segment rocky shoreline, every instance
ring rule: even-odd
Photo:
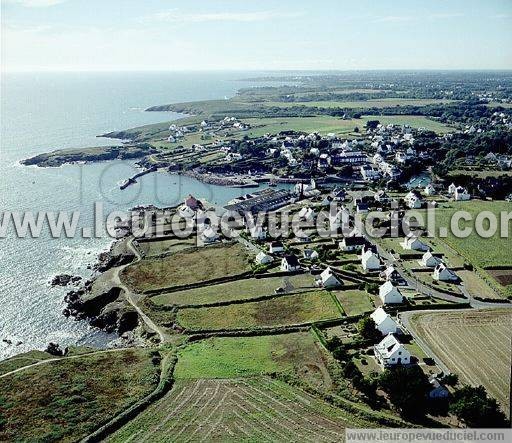
[[[149,144],[141,143],[141,144],[87,148],[81,149],[67,149],[57,150],[47,153],[40,154],[30,158],[21,161],[21,164],[28,166],[33,165],[41,167],[58,167],[65,164],[80,163],[87,163],[114,160],[119,160],[138,159],[155,153],[158,151]]]

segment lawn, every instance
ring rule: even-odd
[[[396,98],[383,98],[379,99],[375,99],[354,101],[314,101],[292,102],[264,102],[266,106],[289,107],[302,106],[324,108],[382,108],[400,106],[423,106],[435,104],[443,104],[456,102],[455,100],[443,99],[418,99]]]
[[[78,441],[93,431],[102,424],[154,390],[159,380],[160,360],[153,357],[151,351],[130,349],[123,351],[114,351],[46,363],[0,379],[0,425],[0,441]]]
[[[499,292],[495,292],[489,284],[475,273],[474,271],[465,270],[463,271],[457,271],[457,275],[461,278],[467,291],[474,297],[477,297],[485,299],[494,299],[501,298]]]
[[[314,291],[282,296],[268,300],[216,307],[188,308],[179,310],[177,318],[179,324],[189,330],[251,329],[249,328],[280,326],[309,323],[339,318],[341,314],[332,298],[331,294],[325,291]]]
[[[375,308],[370,298],[369,294],[364,291],[356,290],[342,290],[338,291],[333,291],[333,292],[340,303],[347,316],[354,316],[361,315],[365,313],[373,311]]]
[[[305,332],[287,334],[245,337],[220,337],[212,338],[193,343],[178,352],[178,362],[174,372],[177,379],[218,378],[228,378],[254,376],[274,372],[290,372],[304,370],[312,371],[320,377],[323,377],[324,365],[323,356],[312,334]]]
[[[140,248],[144,252],[146,256],[158,256],[164,254],[173,253],[177,252],[196,246],[196,243],[194,239],[166,239],[166,240],[143,242],[139,242]]]
[[[251,270],[249,254],[239,243],[224,245],[218,245],[184,250],[172,255],[160,258],[147,258],[128,267],[122,272],[122,279],[135,290],[140,292],[151,290],[197,283],[228,276],[237,275]]]
[[[274,294],[275,289],[282,287],[286,288],[287,292],[297,292],[307,290],[311,290],[314,286],[314,277],[309,274],[301,274],[286,277],[250,278],[214,285],[210,285],[192,289],[157,295],[151,298],[152,302],[157,305],[181,305],[196,304],[196,305],[244,299],[248,299],[261,296]]]
[[[490,394],[497,399],[505,410],[510,414],[509,405],[510,370],[511,362],[510,344],[512,336],[512,311],[505,309],[493,309],[491,310],[466,310],[457,312],[419,313],[412,316],[411,321],[411,327],[428,345],[433,351],[450,370],[459,375],[461,382],[476,385],[484,385]]]

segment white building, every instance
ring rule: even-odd
[[[377,329],[384,335],[392,334],[397,333],[398,329],[399,329],[398,325],[392,317],[387,313],[385,311],[382,307],[378,307],[371,315],[370,313],[370,318],[372,318],[375,323]]]
[[[269,248],[269,252],[272,254],[280,253],[284,251],[284,247],[282,242],[278,241],[273,241],[272,243],[271,241]]]
[[[303,252],[303,256],[304,258],[309,260],[314,261],[319,259],[319,255],[317,251],[313,249],[307,248],[305,248]]]
[[[300,269],[300,265],[298,259],[295,255],[291,254],[290,255],[286,255],[282,258],[281,265],[281,271],[286,272],[294,272]]]
[[[341,282],[338,279],[332,272],[331,268],[327,267],[319,276],[319,277],[316,281],[317,285],[326,288],[333,288],[341,286]]]
[[[379,291],[379,297],[384,305],[389,304],[399,304],[403,302],[403,297],[400,291],[395,287],[391,281],[387,281],[382,285],[380,286]]]
[[[451,183],[448,187],[448,194],[455,194],[456,188],[457,190],[457,186],[453,183]]]
[[[433,279],[439,281],[449,281],[453,282],[458,280],[458,278],[456,274],[447,267],[444,263],[439,263],[434,269],[433,275]]]
[[[404,241],[400,243],[403,249],[408,250],[422,251],[423,252],[428,251],[428,246],[425,244],[420,240],[419,240],[418,236],[411,232],[410,232],[404,240]]]
[[[303,207],[298,213],[299,218],[307,222],[313,222],[315,218],[315,212],[312,208],[308,207]]]
[[[346,252],[359,251],[361,250],[366,243],[366,241],[364,237],[360,236],[353,236],[351,237],[344,237],[339,243],[339,249]]]
[[[407,349],[398,340],[393,334],[388,334],[381,342],[374,346],[375,357],[381,366],[385,367],[403,364],[404,365],[410,364],[411,355]]]
[[[431,196],[436,194],[436,191],[434,187],[430,182],[424,189],[424,194],[427,196]]]
[[[258,253],[255,259],[255,260],[257,264],[268,264],[272,262],[273,261],[273,257],[269,255],[262,251]]]
[[[423,200],[420,195],[416,192],[414,191],[410,191],[404,198],[406,205],[411,209],[420,209],[423,203]]]
[[[435,268],[438,265],[442,263],[442,260],[438,257],[433,255],[431,251],[427,251],[423,255],[421,259],[418,263],[422,266],[431,268]]]
[[[371,249],[367,249],[367,250],[363,252],[362,257],[361,255],[362,266],[365,271],[368,271],[379,270],[381,266],[380,258],[379,255],[372,250]]]
[[[455,190],[454,197],[455,201],[466,201],[471,199],[471,195],[468,193],[467,189],[460,186],[457,186]]]

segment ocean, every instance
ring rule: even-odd
[[[135,185],[121,192],[117,183],[133,174],[134,163],[117,161],[82,165],[66,165],[59,168],[24,167],[19,164],[19,160],[54,149],[118,144],[118,141],[96,137],[106,132],[181,118],[180,114],[168,112],[143,112],[149,106],[184,101],[218,99],[233,96],[239,88],[259,85],[239,80],[256,73],[9,73],[1,76],[0,211],[80,211],[80,226],[92,226],[94,202],[102,201],[106,213],[113,210],[125,210],[139,204],[153,204],[160,206],[175,204],[191,193],[214,203],[222,204],[242,193],[240,189],[207,185],[190,178],[161,173],[147,174]],[[52,238],[46,229],[40,238],[16,238],[11,230],[7,238],[0,239],[0,359],[33,349],[44,349],[49,342],[57,342],[63,346],[76,345],[103,346],[115,337],[90,327],[86,322],[69,319],[62,315],[64,294],[70,289],[49,286],[48,282],[55,274],[68,273],[88,278],[92,275],[86,267],[94,262],[98,253],[109,248],[112,238]]]

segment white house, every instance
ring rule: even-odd
[[[381,342],[374,346],[374,352],[378,363],[384,367],[403,364],[404,365],[410,364],[411,355],[407,349],[398,340],[393,334],[388,334]]]
[[[258,253],[255,259],[256,263],[259,264],[267,264],[272,262],[273,261],[273,257],[269,255],[262,251]]]
[[[280,253],[284,251],[284,247],[282,242],[278,241],[273,241],[272,243],[271,241],[269,248],[269,252],[272,254]]]
[[[201,234],[200,239],[205,243],[213,243],[219,240],[219,236],[215,230],[210,226],[208,226]]]
[[[267,238],[267,230],[263,229],[261,226],[257,225],[249,229],[250,234],[252,239],[259,240],[263,240]]]
[[[367,249],[367,250],[363,252],[362,257],[361,255],[362,266],[365,271],[379,270],[381,266],[380,258],[378,254],[371,249]]]
[[[434,269],[433,275],[433,279],[439,281],[457,281],[458,279],[457,275],[447,267],[444,263],[439,263]]]
[[[315,212],[312,208],[308,207],[302,207],[298,214],[299,218],[306,221],[306,222],[310,222],[314,221],[315,217]]]
[[[316,250],[308,248],[305,248],[303,252],[303,257],[306,259],[314,261],[314,260],[318,260],[319,256],[318,252]]]
[[[454,197],[455,201],[466,201],[471,199],[471,195],[468,193],[467,189],[460,186],[457,186],[455,190]]]
[[[364,237],[360,236],[354,236],[352,237],[344,237],[339,243],[339,249],[346,252],[357,251],[361,250],[366,243],[366,241]]]
[[[378,307],[370,316],[374,321],[377,329],[384,335],[393,334],[398,331],[398,325],[389,314],[385,312],[385,311],[382,307]]]
[[[418,236],[411,232],[410,232],[401,244],[402,248],[406,250],[424,251],[422,252],[428,251],[428,246],[425,244],[420,240],[419,240]]]
[[[375,201],[386,204],[389,203],[390,199],[390,198],[387,193],[383,190],[378,190],[374,195],[374,197]]]
[[[333,288],[341,286],[341,282],[338,279],[332,272],[331,268],[327,267],[319,276],[319,277],[316,281],[317,285],[326,288]]]
[[[401,276],[397,270],[393,265],[388,265],[384,271],[380,273],[380,277],[386,280],[387,281],[392,281],[390,282],[396,281],[401,279]]]
[[[442,263],[442,260],[438,257],[433,255],[431,251],[427,251],[423,255],[421,259],[418,263],[422,266],[431,268],[435,268],[438,265]]]
[[[451,183],[448,187],[448,194],[455,194],[456,188],[457,190],[457,186],[453,183]]]
[[[395,287],[391,281],[387,281],[382,285],[380,286],[379,291],[379,297],[383,304],[399,304],[403,302],[403,297],[400,291]]]
[[[431,196],[436,194],[436,191],[434,187],[430,182],[424,189],[424,194],[427,196]]]
[[[282,258],[281,265],[281,271],[286,272],[294,272],[298,270],[299,270],[300,266],[298,259],[295,255],[291,254],[287,255],[286,255]]]
[[[423,201],[420,195],[415,191],[410,191],[404,198],[406,205],[411,209],[418,209],[422,207]]]

